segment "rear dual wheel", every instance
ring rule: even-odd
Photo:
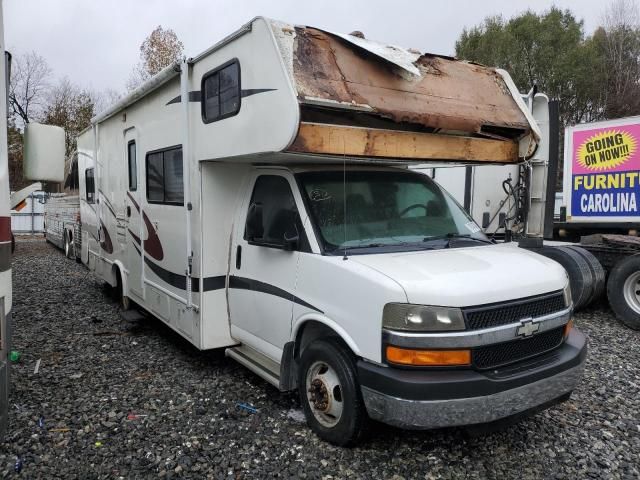
[[[574,309],[576,311],[587,305],[590,301],[595,289],[594,280],[588,262],[578,253],[565,247],[546,246],[533,251],[553,260],[562,265],[568,274]]]
[[[610,305],[619,320],[628,327],[635,330],[640,330],[640,255],[634,255],[625,258],[618,262],[611,271],[609,277],[607,284],[607,294]]]
[[[569,277],[571,291],[574,309],[577,311],[586,307],[598,299],[604,293],[605,287],[605,272],[598,260],[592,253],[578,246],[572,245],[568,246],[547,246],[531,250],[557,262],[564,267]]]
[[[298,385],[302,405],[309,427],[322,439],[339,446],[353,446],[362,436],[368,419],[357,378],[355,360],[350,351],[338,341],[331,338],[326,338],[313,342],[304,349],[300,360],[298,374]]]

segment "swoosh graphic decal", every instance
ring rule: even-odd
[[[325,313],[324,312],[294,295],[280,288],[270,284],[247,278],[235,276],[229,276],[229,288],[248,290],[254,291],[276,296],[293,302],[321,313]],[[174,273],[163,268],[145,257],[144,260],[146,265],[160,278],[169,285],[182,290],[186,290],[186,276]],[[226,275],[207,277],[203,279],[203,292],[224,289],[226,286]],[[200,278],[192,277],[192,292],[199,293]],[[136,247],[137,252],[141,255],[141,251]]]
[[[278,90],[273,88],[262,88],[260,89],[241,89],[241,98],[243,98],[257,94]],[[190,91],[188,95],[189,102],[201,102],[201,91]],[[181,94],[169,100],[166,105],[181,103]]]
[[[140,212],[140,208],[139,205],[135,199],[131,194],[130,192],[127,192],[127,195],[132,202],[135,208],[138,212]]]
[[[174,273],[156,264],[146,257],[144,258],[145,264],[162,280],[166,283],[174,287],[182,290],[186,290],[186,276]],[[204,278],[203,285],[204,291],[211,291],[225,288],[226,284],[226,275],[210,277]],[[196,277],[192,277],[192,291],[197,294],[200,290],[200,279]],[[134,244],[136,250],[141,256],[141,250]]]
[[[107,207],[107,208],[114,217],[115,219],[117,216],[115,210],[110,202],[104,193],[99,189],[98,192],[102,197],[104,203]]]
[[[111,239],[111,238],[105,225],[103,221],[101,220],[100,219],[100,224],[102,229],[104,233],[104,240],[100,242],[100,246],[109,254],[113,254],[113,245]]]
[[[229,281],[229,288],[250,290],[280,297],[281,298],[289,300],[298,304],[314,310],[320,313],[324,313],[321,310],[308,303],[296,296],[276,286],[253,279],[245,278],[244,277],[230,276]]]
[[[153,258],[158,261],[162,261],[164,257],[163,249],[158,235],[153,225],[144,211],[142,211],[142,216],[147,232],[147,239],[144,240],[144,250]],[[132,202],[136,210],[140,213],[141,211],[140,206],[129,192],[126,193]],[[136,243],[141,246],[141,239],[129,229],[129,232]]]

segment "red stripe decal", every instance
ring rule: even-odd
[[[0,242],[6,242],[11,241],[11,217],[5,217],[3,215],[0,219]]]

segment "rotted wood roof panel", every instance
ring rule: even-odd
[[[404,50],[397,47],[376,45],[376,49],[367,48],[367,42],[355,37],[349,42],[349,36],[333,34],[310,27],[295,27],[293,70],[294,80],[300,102],[360,110],[401,123],[419,124],[435,131],[452,131],[513,140],[521,138],[530,133],[531,128],[523,112],[516,102],[500,74],[491,68],[450,58]]]

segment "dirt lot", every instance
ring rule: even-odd
[[[470,437],[461,428],[431,432],[407,432],[375,424],[368,441],[355,449],[341,449],[321,442],[300,419],[299,400],[293,395],[283,394],[218,352],[199,352],[157,321],[147,320],[134,325],[123,321],[103,284],[85,269],[42,241],[18,242],[14,265],[14,349],[21,351],[21,360],[14,365],[9,434],[0,447],[0,475],[30,478],[266,478],[482,478],[640,478],[640,334],[618,324],[604,305],[576,315],[576,325],[590,336],[590,354],[584,380],[570,401],[496,433]],[[236,407],[240,401],[258,409],[253,414]],[[19,474],[14,470],[17,458],[23,466]],[[39,358],[39,373],[33,372]]]

